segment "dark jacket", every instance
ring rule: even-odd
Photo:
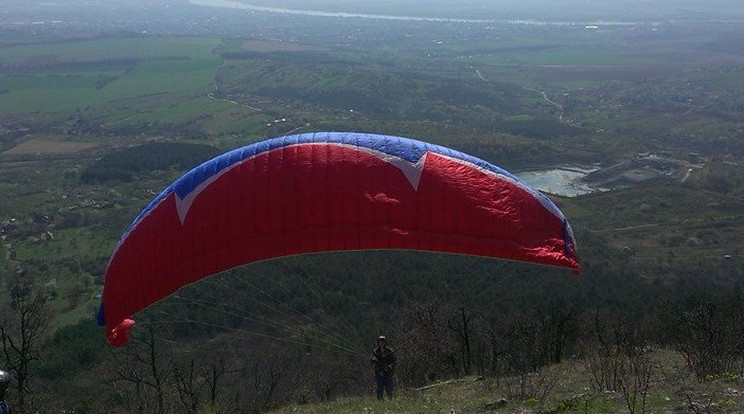
[[[385,348],[376,347],[373,351],[371,360],[374,366],[376,376],[377,375],[392,376],[397,360],[394,350],[388,346],[383,347]]]

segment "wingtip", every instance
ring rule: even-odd
[[[128,341],[130,336],[131,330],[135,323],[135,321],[131,319],[127,318],[115,327],[108,330],[107,335],[107,339],[110,346],[115,347],[123,347]]]

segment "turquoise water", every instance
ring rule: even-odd
[[[514,174],[533,187],[545,193],[571,197],[598,191],[604,191],[604,189],[594,188],[582,182],[581,179],[593,170],[576,168],[556,168],[546,170],[526,171]]]

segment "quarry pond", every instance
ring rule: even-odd
[[[573,197],[598,191],[604,191],[600,188],[595,188],[583,182],[582,179],[590,173],[597,170],[594,168],[567,167],[559,167],[550,169],[525,171],[514,174],[533,187],[545,193],[568,197]]]

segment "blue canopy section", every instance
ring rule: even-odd
[[[404,159],[412,163],[417,161],[427,152],[431,152],[462,160],[496,173],[508,176],[514,180],[521,181],[510,173],[494,165],[472,156],[448,148],[403,137],[364,133],[322,132],[283,136],[252,144],[230,151],[200,165],[186,174],[165,191],[174,191],[179,197],[183,198],[200,184],[220,171],[236,163],[257,155],[290,145],[310,143],[336,143],[367,148]]]

